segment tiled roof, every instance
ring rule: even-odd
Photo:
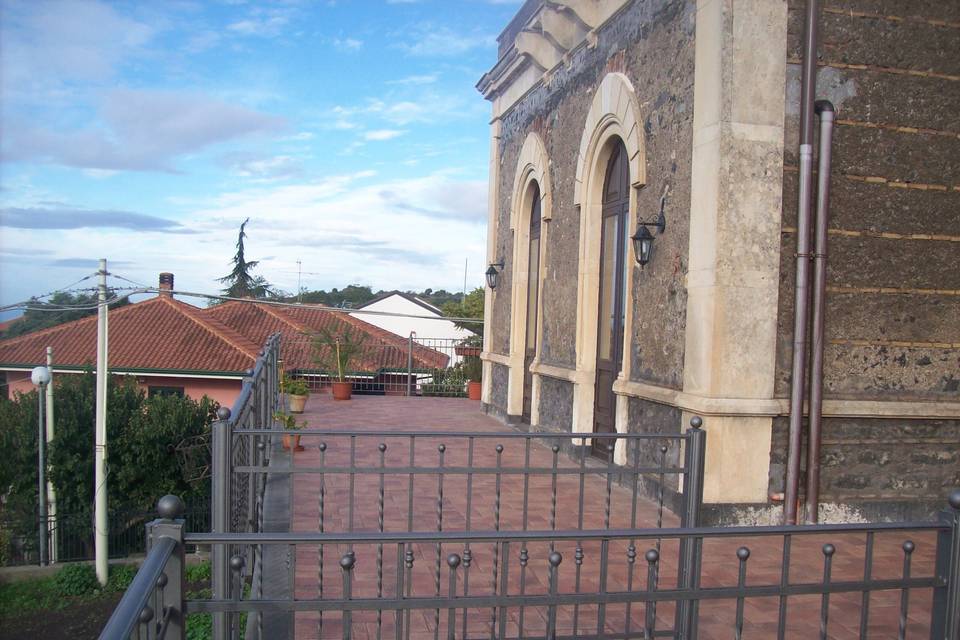
[[[128,369],[221,372],[243,372],[252,367],[263,342],[255,343],[234,329],[203,313],[201,309],[162,295],[155,298],[109,311],[109,367],[114,370]],[[61,366],[91,366],[96,360],[97,316],[89,317],[0,342],[0,366],[33,367],[44,363],[47,346],[52,346],[55,364]]]
[[[285,369],[290,370],[319,368],[313,359],[310,336],[323,329],[336,333],[347,327],[354,336],[359,332],[363,337],[362,355],[351,364],[351,370],[374,372],[384,369],[406,369],[408,342],[399,336],[347,314],[308,307],[278,306],[232,301],[202,310],[203,314],[235,329],[255,344],[263,344],[268,336],[278,332],[282,334],[281,347]],[[447,366],[450,357],[435,350],[415,344],[413,355],[413,367],[421,369]]]

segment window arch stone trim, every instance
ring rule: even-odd
[[[542,287],[546,266],[549,226],[545,224],[541,226],[538,283],[528,283],[530,217],[533,203],[531,199],[531,185],[535,183],[539,189],[541,221],[546,222],[552,218],[552,190],[549,159],[542,139],[538,133],[530,132],[525,139],[518,158],[511,200],[510,225],[513,232],[512,283],[509,369],[507,397],[507,415],[521,415],[523,404],[524,361],[526,346],[527,298],[530,285],[538,287],[537,306],[537,335],[542,337]],[[531,424],[539,424],[539,376],[534,373],[531,395]],[[539,362],[539,342],[534,364]]]
[[[574,203],[580,209],[578,286],[577,290],[576,361],[576,378],[573,403],[573,432],[592,432],[594,414],[597,347],[599,274],[602,198],[606,168],[616,139],[622,140],[627,152],[631,186],[629,200],[627,234],[632,235],[636,229],[637,192],[646,182],[645,153],[640,106],[632,85],[624,73],[614,72],[606,75],[598,87],[586,119],[578,155],[574,189]],[[625,302],[624,343],[623,367],[620,378],[629,380],[631,363],[631,337],[633,333],[633,281],[636,270],[631,247],[626,260],[627,293]],[[627,397],[618,394],[616,413],[616,431],[625,431],[627,426]],[[618,448],[614,460],[621,462],[625,453]]]

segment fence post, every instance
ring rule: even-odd
[[[232,428],[229,420],[231,413],[227,407],[221,407],[217,413],[219,420],[212,424],[212,460],[211,485],[212,501],[212,532],[217,533],[228,533],[230,529],[230,491],[232,440]],[[230,578],[229,551],[226,544],[213,544],[211,550],[211,585],[214,599],[219,600],[229,599]],[[224,612],[212,613],[213,635],[214,640],[225,640],[228,631],[227,616]]]
[[[952,492],[948,499],[950,508],[940,512],[940,521],[950,529],[938,532],[936,558],[936,577],[945,584],[934,589],[930,640],[949,640],[960,637],[960,488]]]
[[[406,393],[407,397],[412,396],[412,371],[413,351],[413,347],[415,332],[411,331],[408,338],[407,368],[407,391]]]
[[[683,506],[681,517],[681,528],[694,528],[700,526],[700,515],[703,497],[706,433],[701,429],[702,419],[695,415],[691,420],[685,443]],[[702,539],[689,537],[680,540],[679,555],[679,568],[677,585],[679,590],[696,590],[699,586]],[[675,629],[676,637],[681,640],[691,640],[696,638],[697,618],[699,601],[694,599],[678,600],[676,611]]]
[[[157,583],[156,601],[153,607],[158,620],[167,619],[165,639],[184,640],[186,632],[186,625],[184,601],[185,588],[185,550],[183,537],[184,529],[184,504],[178,496],[168,495],[158,500],[157,509],[160,519],[147,523],[147,552],[149,552],[154,542],[161,537],[168,537],[177,541],[176,549],[169,559]]]

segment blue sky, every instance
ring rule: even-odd
[[[469,261],[468,286],[481,286],[484,267],[489,107],[473,86],[496,61],[496,36],[517,10],[519,1],[491,0],[404,1],[366,0],[247,2],[242,0],[139,2],[0,1],[0,304],[7,304],[69,284],[95,270],[97,258],[108,258],[111,272],[154,286],[159,271],[175,272],[177,289],[212,292],[220,287],[214,278],[227,273],[239,224],[249,216],[247,258],[262,260],[258,273],[285,290],[296,291],[299,259],[305,288],[323,288],[358,283],[380,288],[461,288],[464,259]]]

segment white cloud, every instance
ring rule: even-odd
[[[366,141],[383,141],[392,139],[407,133],[403,130],[387,129],[379,129],[365,132],[363,136]]]
[[[229,154],[220,160],[222,164],[238,176],[260,182],[268,182],[293,178],[302,175],[303,170],[301,160],[288,155],[282,155],[267,157],[263,157],[256,154],[242,153]]]
[[[458,33],[445,26],[437,27],[431,24],[423,24],[411,30],[409,40],[399,46],[411,55],[420,56],[452,56],[461,55],[478,48],[491,48],[496,46],[496,38],[495,34],[475,33]]]
[[[438,79],[438,74],[424,74],[422,75],[411,75],[399,79],[387,81],[387,84],[402,85],[422,85],[435,83]]]
[[[353,38],[335,38],[333,43],[336,48],[343,51],[359,51],[363,46],[363,41]]]
[[[271,9],[256,7],[244,19],[236,21],[227,25],[227,30],[243,36],[265,37],[269,38],[279,36],[292,18],[289,10],[279,9]]]
[[[200,94],[165,91],[118,89],[105,94],[99,109],[102,125],[67,131],[58,131],[22,122],[11,128],[3,142],[4,159],[8,160],[35,161],[91,169],[118,170],[148,170],[171,171],[175,160],[184,154],[201,150],[211,145],[249,135],[276,132],[285,122],[280,118],[216,100]]]

